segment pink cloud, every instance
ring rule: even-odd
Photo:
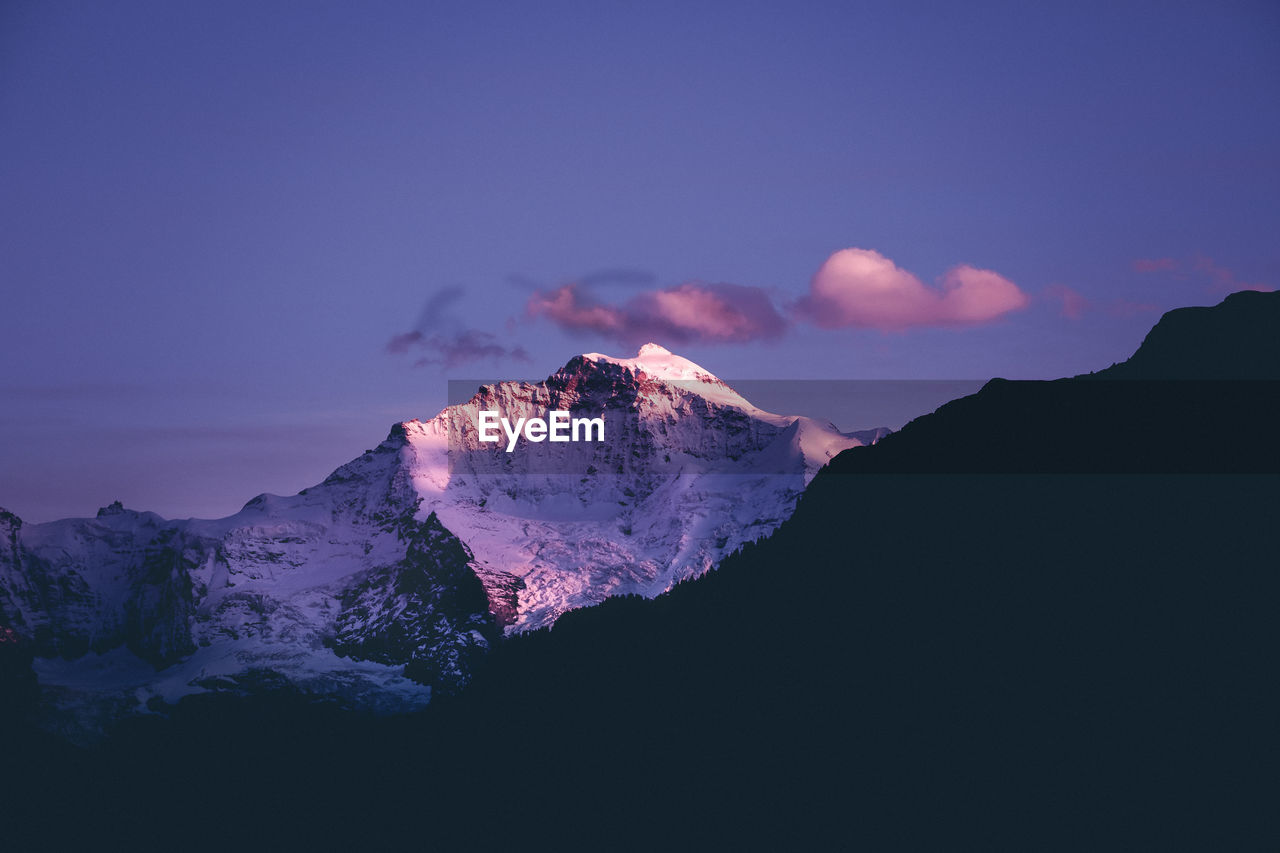
[[[1246,290],[1270,292],[1276,289],[1269,285],[1239,281],[1232,270],[1218,264],[1211,258],[1204,255],[1197,254],[1188,261],[1183,261],[1171,258],[1141,259],[1133,261],[1134,270],[1141,273],[1168,273],[1183,279],[1199,277],[1208,281],[1207,290],[1211,293],[1220,293]]]
[[[1060,303],[1060,316],[1074,320],[1079,319],[1088,310],[1092,307],[1090,301],[1076,290],[1065,285],[1059,284],[1053,284],[1045,288],[1045,296],[1049,299]]]
[[[1161,313],[1162,309],[1155,303],[1139,302],[1121,299],[1117,299],[1107,303],[1106,310],[1111,316],[1126,317],[1154,313]]]
[[[1208,256],[1198,255],[1193,258],[1191,265],[1193,270],[1209,277],[1211,290],[1219,292],[1232,292],[1244,290],[1270,292],[1275,289],[1269,286],[1255,283],[1248,283],[1237,280],[1232,270],[1217,264]]]
[[[786,321],[777,311],[767,293],[759,288],[724,283],[714,284],[688,282],[675,287],[639,293],[619,306],[597,302],[577,284],[570,283],[548,291],[536,292],[525,306],[528,316],[547,318],[566,330],[595,332],[628,344],[650,340],[659,340],[677,344],[698,343],[735,343],[779,337],[786,329]]]
[[[550,291],[535,293],[529,300],[526,307],[528,315],[536,317],[546,317],[564,329],[592,331],[606,335],[615,335],[625,327],[625,315],[619,308],[601,304],[593,304],[586,295],[580,292],[577,284],[569,283]]]
[[[821,328],[856,327],[895,331],[922,326],[961,326],[982,324],[1029,305],[1029,297],[1011,281],[992,271],[965,265],[954,266],[940,278],[937,286],[928,286],[912,273],[902,269],[880,253],[872,250],[849,248],[833,253],[812,278],[809,292],[796,306],[796,314]]]
[[[1168,272],[1175,271],[1178,267],[1178,262],[1171,258],[1157,258],[1153,259],[1140,259],[1134,260],[1132,265],[1134,270],[1141,273],[1164,272]]]

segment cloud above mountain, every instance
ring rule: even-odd
[[[726,283],[687,282],[674,287],[640,292],[619,304],[609,304],[596,299],[590,288],[577,281],[536,293],[527,302],[526,311],[529,316],[546,318],[565,330],[594,332],[629,345],[650,340],[659,340],[677,345],[695,343],[737,343],[778,338],[786,331],[788,324],[766,291],[760,288]]]
[[[1162,258],[1144,258],[1135,260],[1132,265],[1135,272],[1144,273],[1163,273],[1182,279],[1192,279],[1204,282],[1206,291],[1213,294],[1219,294],[1245,290],[1264,292],[1272,292],[1275,288],[1267,284],[1240,280],[1232,269],[1221,265],[1208,256],[1198,254],[1188,259]]]
[[[795,305],[795,313],[801,319],[821,328],[870,328],[885,331],[901,331],[916,327],[969,326],[984,324],[1029,305],[1030,299],[1016,284],[995,272],[962,264],[951,268],[939,278],[936,286],[927,285],[913,273],[897,266],[892,260],[873,250],[850,248],[833,253],[812,277],[808,293]]]
[[[673,344],[739,343],[780,338],[798,321],[825,329],[864,328],[893,331],[924,327],[980,325],[1027,306],[1031,299],[1013,282],[995,272],[966,265],[953,266],[932,287],[874,250],[851,248],[834,252],[814,275],[805,296],[790,306],[779,303],[764,288],[726,283],[687,282],[674,287],[644,290],[619,303],[600,299],[589,282],[581,280],[534,292],[526,304],[527,317],[548,319],[566,331],[595,333],[628,345],[653,339]]]
[[[1060,284],[1051,284],[1044,289],[1044,297],[1049,301],[1059,304],[1059,316],[1067,319],[1078,320],[1089,310],[1093,307],[1091,301],[1078,291],[1066,285]]]
[[[458,286],[439,289],[429,298],[412,330],[394,336],[387,342],[387,351],[393,354],[416,354],[415,366],[437,366],[449,368],[465,363],[482,360],[504,360],[529,361],[528,352],[521,346],[510,346],[500,341],[495,334],[464,326],[454,308],[463,295],[463,289]]]
[[[687,281],[674,286],[656,287],[653,273],[627,269],[605,270],[553,286],[542,286],[527,278],[511,276],[511,285],[526,292],[521,313],[507,320],[505,337],[462,324],[457,307],[464,291],[457,287],[443,288],[430,297],[413,329],[390,338],[386,349],[393,354],[415,354],[417,366],[433,365],[447,368],[474,361],[529,360],[525,349],[511,340],[529,320],[546,320],[566,332],[596,335],[628,348],[653,340],[672,346],[730,344],[778,340],[799,324],[826,329],[874,329],[882,331],[903,331],[920,327],[964,327],[984,324],[1027,306],[1031,299],[1014,283],[996,272],[967,265],[954,266],[931,286],[875,250],[850,248],[833,253],[812,277],[807,292],[797,300],[784,300],[762,287],[722,282]],[[1078,317],[1084,303],[1064,300],[1064,316]]]

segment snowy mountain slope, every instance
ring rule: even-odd
[[[776,415],[759,410],[706,370],[651,343],[633,359],[616,359],[596,354],[578,356],[541,384],[503,383],[483,386],[468,404],[450,407],[430,421],[403,424],[413,454],[412,477],[422,503],[419,513],[433,512],[472,549],[479,567],[519,578],[524,585],[510,630],[525,630],[549,625],[563,612],[619,594],[657,595],[683,579],[701,574],[741,545],[767,535],[788,516],[808,480],[837,452],[868,442],[808,418]],[[605,443],[523,444],[516,453],[479,442],[475,426],[480,410],[496,410],[511,421],[557,410],[605,418]]]
[[[652,344],[630,360],[583,354],[541,383],[506,382],[483,386],[468,403],[447,408],[431,420],[398,423],[380,446],[336,470],[325,481],[292,497],[260,495],[228,519],[171,521],[112,505],[96,517],[27,525],[7,512],[0,516],[0,621],[35,644],[37,673],[55,704],[110,714],[204,690],[248,691],[282,685],[368,708],[404,709],[426,703],[432,690],[453,690],[466,683],[472,662],[503,632],[549,626],[562,612],[626,592],[652,596],[711,568],[740,545],[767,535],[789,515],[806,483],[836,452],[878,439],[880,432],[848,436],[814,420],[762,412],[701,367]],[[495,410],[512,420],[562,410],[606,420],[603,442],[521,443],[509,454],[504,443],[480,443],[476,425],[480,410]]]

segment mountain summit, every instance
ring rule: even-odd
[[[600,353],[585,353],[580,357],[588,362],[614,364],[659,380],[696,382],[717,386],[725,386],[722,381],[705,369],[689,360],[675,354],[658,344],[652,342],[643,345],[634,358],[625,359],[608,356]]]
[[[768,534],[789,515],[802,488],[837,452],[874,441],[879,435],[842,434],[832,426],[805,417],[777,415],[759,410],[707,370],[654,344],[647,344],[634,359],[620,359],[593,353],[577,356],[541,383],[505,382],[482,386],[467,403],[447,408],[430,421],[401,423],[392,436],[402,435],[405,469],[421,502],[417,516],[433,513],[473,551],[476,568],[505,627],[522,630],[550,625],[562,612],[620,594],[657,595],[681,580],[705,572],[732,550]],[[481,443],[472,428],[480,411],[495,411],[509,420],[541,416],[552,410],[603,416],[606,426],[602,444],[530,444],[514,455]]]
[[[171,521],[114,504],[95,518],[26,525],[10,514],[0,515],[0,623],[31,642],[39,681],[59,709],[112,716],[204,691],[246,693],[286,686],[362,708],[393,710],[420,707],[434,691],[453,691],[467,681],[474,661],[505,633],[549,626],[563,613],[622,594],[657,595],[682,580],[704,573],[737,548],[769,534],[791,514],[802,489],[832,456],[880,435],[845,434],[813,419],[764,413],[708,371],[654,343],[630,359],[584,353],[541,382],[501,382],[481,386],[467,403],[448,407],[431,420],[398,423],[382,443],[292,498],[261,494],[228,519]],[[605,418],[604,442],[523,444],[515,454],[478,440],[478,413],[493,410],[510,419],[544,417],[555,409]]]

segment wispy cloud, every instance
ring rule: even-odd
[[[863,328],[900,331],[918,327],[965,327],[988,323],[1030,304],[1030,298],[1016,284],[996,272],[963,264],[952,267],[931,286],[874,250],[850,248],[832,254],[812,278],[807,293],[797,301],[780,299],[767,288],[724,282],[687,281],[674,286],[656,287],[653,273],[625,268],[600,270],[554,286],[544,286],[524,276],[509,276],[508,284],[527,293],[522,314],[505,320],[507,336],[519,336],[530,320],[546,320],[565,331],[600,336],[628,348],[651,340],[673,346],[744,343],[779,339],[801,322],[825,329]],[[449,367],[474,360],[528,359],[523,348],[457,322],[453,310],[463,293],[459,287],[440,290],[430,299],[414,329],[391,338],[386,347],[395,354],[418,353],[418,363]],[[1084,309],[1083,296],[1065,290],[1054,293],[1068,316],[1077,317]]]
[[[1178,269],[1178,263],[1175,259],[1167,258],[1150,258],[1134,260],[1132,265],[1134,270],[1141,273],[1164,272],[1170,272]]]
[[[1161,258],[1147,258],[1134,260],[1132,266],[1137,273],[1162,273],[1169,274],[1181,279],[1196,279],[1204,282],[1206,290],[1211,293],[1218,294],[1246,290],[1270,292],[1276,289],[1272,286],[1260,283],[1241,281],[1231,269],[1219,264],[1211,258],[1202,254],[1197,254],[1187,259]]]
[[[1060,317],[1071,320],[1079,320],[1087,314],[1102,314],[1113,317],[1128,317],[1140,315],[1161,313],[1164,309],[1152,302],[1116,298],[1099,300],[1090,298],[1071,287],[1061,284],[1052,284],[1043,289],[1042,300],[1047,303],[1057,304]]]
[[[674,287],[642,290],[621,301],[602,298],[598,286],[605,283],[643,285],[644,277],[636,274],[586,277],[552,288],[536,289],[525,305],[527,317],[548,319],[564,330],[595,333],[627,346],[652,340],[674,344],[739,343],[780,338],[798,321],[826,329],[865,328],[899,331],[922,326],[969,326],[983,324],[1028,305],[1031,299],[1013,282],[995,272],[966,265],[954,266],[931,287],[878,252],[853,248],[833,253],[813,277],[807,294],[794,304],[779,302],[764,288],[727,283],[686,282]]]
[[[1270,292],[1275,289],[1268,285],[1240,281],[1230,268],[1219,265],[1207,256],[1197,255],[1192,259],[1191,264],[1194,271],[1208,277],[1211,289],[1218,292],[1233,292],[1243,290]]]
[[[1044,295],[1046,299],[1059,305],[1059,313],[1062,318],[1077,320],[1093,307],[1091,301],[1078,291],[1068,286],[1061,284],[1051,284],[1045,288]]]
[[[808,294],[794,306],[798,317],[821,328],[870,328],[888,331],[901,331],[915,327],[968,326],[988,323],[1010,312],[1024,308],[1030,303],[1029,297],[1013,282],[993,271],[966,265],[956,265],[939,278],[937,286],[928,286],[912,273],[897,266],[892,260],[873,250],[850,248],[833,253],[812,278]]]
[[[688,282],[674,287],[641,292],[618,304],[610,304],[597,299],[590,286],[578,281],[536,293],[527,301],[526,310],[528,316],[546,318],[565,330],[594,332],[628,346],[653,340],[676,344],[703,343],[737,343],[778,338],[785,332],[788,324],[762,288],[725,283]]]
[[[508,346],[491,333],[465,326],[453,310],[464,293],[460,286],[440,289],[429,298],[412,330],[392,337],[387,344],[387,350],[393,354],[415,354],[414,366],[436,366],[448,368],[471,362],[485,360],[506,360],[529,361],[529,355],[521,345]]]

